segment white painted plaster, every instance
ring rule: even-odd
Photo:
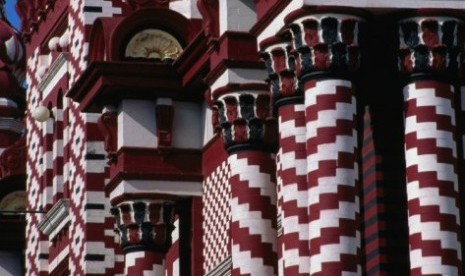
[[[254,1],[250,0],[230,0],[226,1],[219,1],[220,31],[220,36],[227,31],[242,31],[246,32],[250,30],[252,26],[256,23],[256,17],[255,5]]]
[[[118,196],[125,194],[152,193],[156,194],[157,193],[169,194],[185,196],[202,196],[202,182],[182,181],[169,181],[147,180],[124,180],[118,184],[118,185],[110,194],[110,200]]]
[[[173,126],[173,135],[172,146],[175,148],[179,148],[202,149],[202,135],[203,129],[201,115],[202,117],[201,109],[200,105],[196,103],[178,102],[174,102],[173,105],[175,109],[174,115]]]
[[[204,125],[203,126],[203,145],[206,145],[214,136],[212,122],[212,110],[208,107],[206,103],[203,103],[202,110],[202,120]]]
[[[155,102],[151,101],[124,99],[119,106],[118,119],[118,150],[122,147],[136,147],[153,148],[157,145],[158,141],[156,134],[155,107]]]
[[[222,74],[211,86],[211,90],[214,91],[219,88],[227,85],[233,83],[264,83],[264,81],[267,77],[267,73],[266,70],[254,69],[232,68],[233,69],[228,69],[224,72]]]
[[[177,1],[171,2],[169,3],[169,7],[170,9],[179,13],[186,17],[186,18],[193,19],[193,18],[198,19],[202,18],[202,17],[197,7],[197,1],[195,0],[179,0],[181,1]]]

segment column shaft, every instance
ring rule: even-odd
[[[262,57],[267,67],[271,93],[274,99],[274,105],[278,111],[279,145],[277,157],[277,175],[278,235],[278,262],[279,275],[296,275],[305,276],[309,275],[309,265],[310,261],[308,243],[308,219],[306,171],[305,124],[305,110],[303,102],[302,91],[299,87],[297,78],[295,74],[295,58],[290,52],[291,42],[289,33],[284,37],[271,37],[259,44],[263,50]]]
[[[231,154],[228,160],[231,168],[231,175],[229,181],[231,188],[231,235],[232,275],[277,275],[276,266],[277,261],[276,250],[276,207],[275,166],[270,154],[265,152],[248,150],[240,153]]]
[[[359,208],[358,185],[357,141],[356,120],[356,101],[351,82],[339,79],[328,79],[326,80],[308,81],[304,84],[305,88],[305,103],[307,155],[307,176],[309,199],[310,233],[311,275],[341,275],[345,273],[361,273],[360,256]]]
[[[282,233],[278,238],[279,251],[282,255],[282,263],[280,266],[280,272],[284,275],[309,275],[309,263],[308,232],[309,230],[308,221],[306,167],[305,130],[305,113],[303,104],[291,104],[279,107],[279,149],[277,159],[277,174],[278,214],[281,219],[281,225]]]
[[[404,87],[405,115],[405,145],[408,207],[411,274],[416,275],[434,274],[449,275],[461,275],[461,258],[460,225],[458,199],[459,195],[458,188],[456,142],[454,133],[455,128],[454,89],[451,85],[435,81],[416,81]]]

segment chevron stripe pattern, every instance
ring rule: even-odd
[[[137,251],[135,252],[127,253],[125,257],[125,275],[129,276],[152,275],[165,275],[165,271],[164,254],[155,252],[145,251]]]
[[[231,237],[232,275],[277,275],[276,214],[275,162],[269,153],[251,150],[230,155],[228,159],[229,165],[231,169],[231,175],[229,182],[231,189]]]
[[[277,178],[278,214],[281,218],[281,234],[278,238],[278,253],[280,257],[279,266],[280,275],[309,275],[309,265],[310,259],[308,245],[308,209],[307,204],[308,198],[306,176],[306,161],[305,138],[306,129],[305,124],[305,110],[303,104],[291,104],[279,107],[279,114],[280,146],[277,158]]]
[[[450,85],[434,81],[418,81],[407,85],[404,89],[405,115],[405,145],[409,230],[411,275],[462,275],[461,261],[460,220],[459,221],[457,162],[456,143],[454,134],[455,124],[454,95],[454,88]]]
[[[329,79],[316,81],[312,80],[305,83],[306,142],[307,148],[307,182],[308,180],[310,230],[309,234],[310,244],[310,264],[311,275],[355,275],[361,273],[360,256],[360,233],[358,229],[360,222],[360,213],[358,191],[358,165],[357,160],[356,101],[351,82],[343,80]]]

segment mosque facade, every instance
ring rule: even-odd
[[[0,217],[0,275],[194,275],[313,276],[324,275],[463,275],[463,263],[465,159],[465,54],[465,3],[449,0],[351,0],[175,0],[18,0],[16,8],[22,22],[20,31],[12,28],[3,13],[0,23]]]

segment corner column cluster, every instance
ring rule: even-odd
[[[457,166],[457,157],[455,97],[455,87],[463,58],[464,44],[464,21],[452,16],[433,16],[425,14],[403,19],[399,23],[400,42],[399,57],[400,69],[409,79],[408,84],[404,87],[405,147],[410,255],[411,275],[462,275],[461,237],[459,207],[459,188]]]

